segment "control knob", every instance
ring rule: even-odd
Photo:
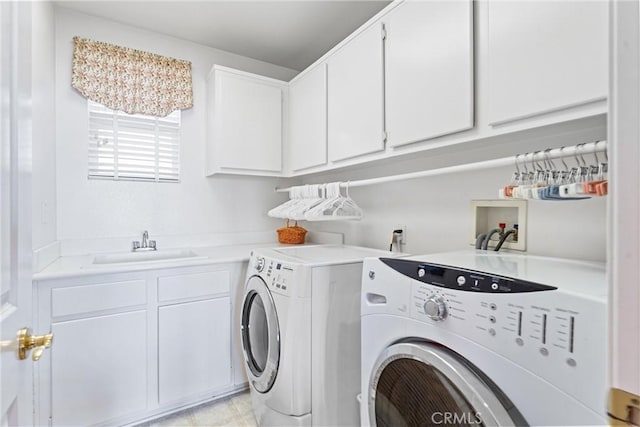
[[[445,319],[447,315],[447,308],[445,302],[443,298],[434,294],[428,297],[423,307],[425,312],[428,317],[435,321],[440,321]]]
[[[262,272],[264,270],[265,264],[265,259],[262,257],[257,257],[254,262],[254,267],[258,272]]]

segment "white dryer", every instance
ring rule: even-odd
[[[362,262],[365,257],[391,255],[384,251],[341,245],[317,245],[253,250],[248,270],[241,319],[241,334],[246,370],[249,380],[254,410],[260,426],[358,425],[359,421],[359,407],[356,397],[360,389],[360,306]]]
[[[468,251],[459,253],[437,254],[401,259],[366,259],[364,265],[362,309],[362,389],[361,424],[365,426],[492,425],[501,426],[524,425],[545,426],[606,425],[605,408],[607,360],[607,289],[604,265],[584,262],[505,253]]]

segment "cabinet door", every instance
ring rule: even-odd
[[[488,7],[489,40],[488,57],[490,88],[488,95],[490,114],[489,121],[493,125],[577,106],[606,98],[608,90],[608,1],[490,1]]]
[[[386,109],[388,142],[390,146],[399,146],[473,128],[473,12],[471,0],[453,0],[449,1],[407,1],[392,11],[385,20],[387,32],[385,57],[386,63]]]
[[[224,169],[271,172],[280,172],[282,168],[281,162],[282,142],[282,86],[268,79],[224,71],[216,70],[214,74],[215,83],[214,124],[215,163],[219,169]]]
[[[167,403],[231,385],[230,299],[226,297],[195,302],[159,307],[159,396],[161,404]]]
[[[52,424],[61,426],[92,425],[145,410],[147,405],[147,330],[146,311],[136,311],[126,313],[62,322],[53,323],[52,328],[55,338],[51,351],[52,392]]]
[[[377,23],[368,28],[330,57],[328,64],[328,133],[329,157],[332,162],[384,150],[384,126],[383,97],[384,88],[383,75],[383,40],[382,23]]]
[[[290,140],[291,170],[297,171],[312,167],[326,164],[327,160],[327,103],[326,80],[326,64],[320,64],[290,85],[289,93],[290,111]]]

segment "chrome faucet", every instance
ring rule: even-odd
[[[142,243],[139,241],[132,241],[132,252],[141,251],[157,251],[156,244],[156,240],[148,240],[149,235],[147,230],[144,230],[142,237]]]

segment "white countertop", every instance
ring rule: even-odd
[[[33,275],[33,281],[39,281],[75,277],[140,271],[164,268],[172,268],[249,261],[251,250],[257,248],[284,247],[292,245],[282,245],[275,242],[271,243],[263,243],[201,247],[179,248],[191,250],[199,256],[192,258],[182,258],[154,261],[105,264],[97,266],[92,264],[96,254],[73,256],[62,256],[41,271]]]

